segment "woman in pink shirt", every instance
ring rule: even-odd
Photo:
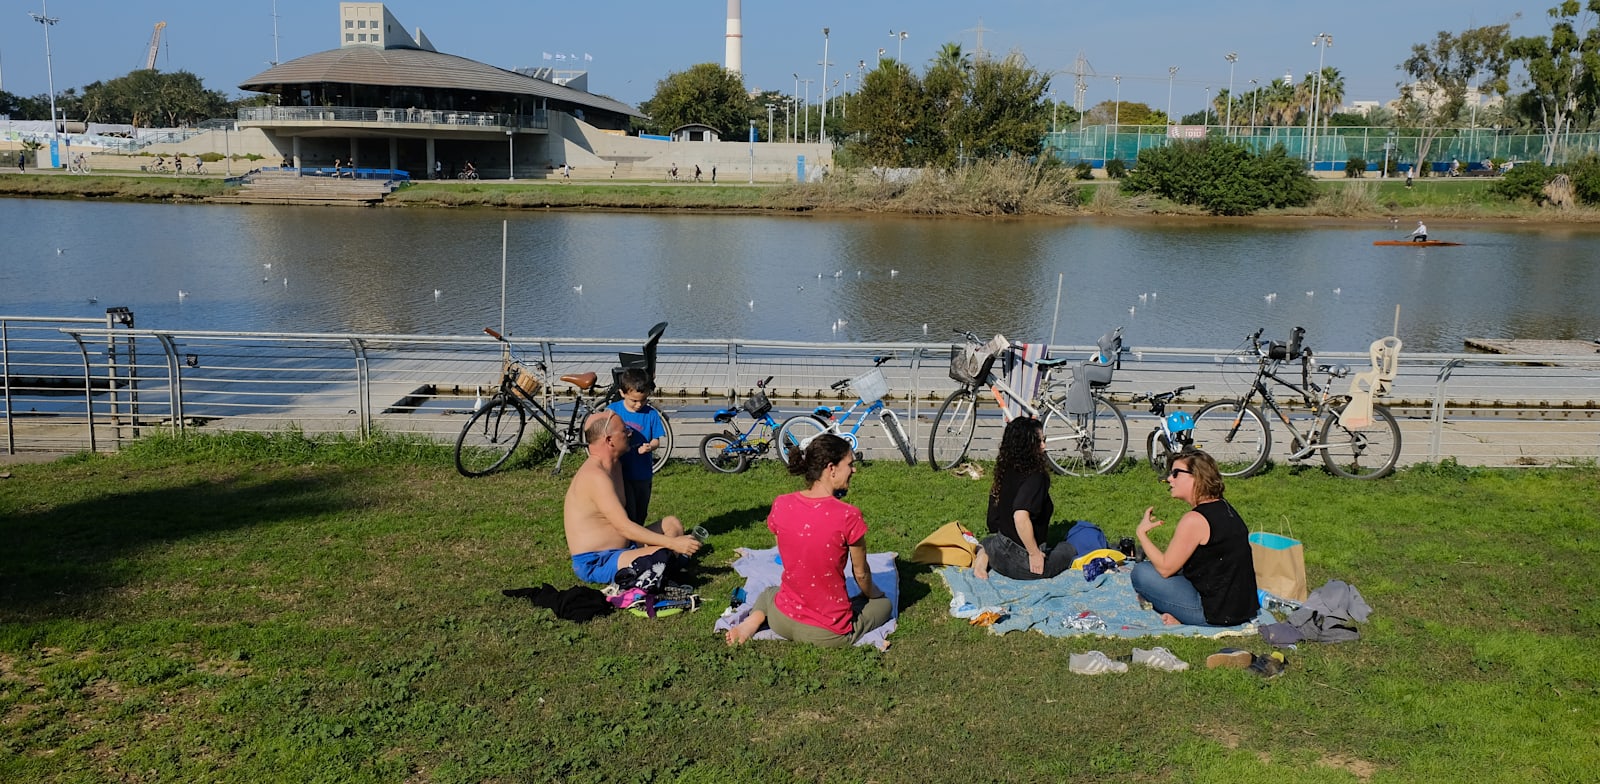
[[[866,525],[860,509],[841,500],[847,491],[854,468],[854,456],[847,441],[830,433],[817,436],[805,449],[791,452],[788,471],[807,480],[808,488],[776,498],[766,523],[776,538],[783,573],[778,587],[766,589],[758,596],[748,617],[727,632],[728,644],[742,644],[766,625],[786,639],[828,647],[851,645],[864,634],[888,622],[892,612],[889,600],[873,583],[866,557]],[[844,569],[848,557],[860,594],[853,599],[847,593]]]

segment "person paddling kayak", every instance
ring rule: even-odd
[[[1428,232],[1427,228],[1423,222],[1419,220],[1416,227],[1410,236],[1411,241],[1416,242],[1425,242],[1428,238]]]

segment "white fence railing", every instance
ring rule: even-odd
[[[365,439],[378,429],[452,440],[480,393],[499,378],[500,347],[486,337],[359,334],[237,333],[130,329],[108,321],[0,318],[0,353],[7,452],[109,450],[152,429],[278,431],[292,426],[308,433],[341,433]],[[1402,464],[1451,458],[1475,465],[1545,465],[1600,459],[1600,357],[1403,354],[1390,404],[1403,426]],[[763,341],[668,341],[659,346],[658,402],[675,423],[677,457],[691,458],[702,435],[722,428],[710,416],[731,394],[746,395],[760,378],[774,377],[769,393],[782,415],[804,413],[818,400],[836,398],[830,383],[862,374],[877,356],[891,355],[882,368],[919,453],[926,449],[927,430],[941,399],[957,386],[948,378],[949,344],[828,344]],[[1108,393],[1128,413],[1130,457],[1140,457],[1153,419],[1127,403],[1132,394],[1196,385],[1175,407],[1193,412],[1208,401],[1239,395],[1252,377],[1255,363],[1223,351],[1147,347],[1126,353]],[[619,351],[638,351],[639,340],[540,338],[514,340],[518,352],[544,360],[557,374],[593,370],[605,378]],[[990,457],[1000,421],[997,415],[980,428],[973,456]],[[1366,366],[1366,354],[1327,353],[1317,360]],[[1054,356],[1088,356],[1090,346],[1064,346]],[[867,439],[868,455],[887,446]]]

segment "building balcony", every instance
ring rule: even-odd
[[[430,109],[343,107],[249,107],[238,110],[239,127],[258,127],[284,131],[310,132],[337,129],[372,132],[392,131],[412,135],[474,135],[478,133],[541,132],[548,130],[547,111],[541,110],[526,115]]]

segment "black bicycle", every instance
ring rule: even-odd
[[[572,389],[571,396],[553,394],[549,368],[541,361],[519,357],[510,341],[490,327],[483,331],[505,345],[505,356],[500,382],[492,395],[478,406],[456,439],[455,460],[458,472],[467,477],[482,476],[503,468],[520,443],[527,423],[531,419],[550,433],[557,453],[556,473],[567,454],[585,447],[584,423],[588,416],[622,398],[615,379],[623,369],[642,368],[654,379],[657,345],[667,325],[665,321],[652,327],[641,353],[619,353],[620,367],[613,370],[613,379],[610,385],[597,386],[598,376],[594,371],[562,375],[558,379]],[[654,454],[653,471],[659,471],[671,454],[674,438],[671,424],[665,412],[658,409],[665,431]]]
[[[1401,450],[1401,433],[1395,418],[1386,406],[1372,404],[1369,414],[1345,415],[1352,398],[1330,392],[1333,379],[1345,377],[1351,372],[1345,365],[1314,365],[1311,347],[1301,345],[1305,330],[1295,326],[1289,344],[1260,341],[1261,329],[1244,339],[1250,353],[1257,358],[1257,370],[1247,390],[1239,398],[1215,402],[1202,408],[1195,416],[1193,439],[1196,446],[1212,455],[1224,477],[1249,477],[1266,467],[1272,444],[1271,426],[1259,407],[1252,404],[1258,397],[1291,434],[1288,459],[1293,463],[1319,454],[1326,468],[1335,475],[1360,479],[1378,479],[1394,471]],[[1267,384],[1269,380],[1295,394],[1312,415],[1314,427],[1303,432],[1295,426]],[[1286,363],[1297,361],[1301,368],[1298,385],[1278,374]],[[1309,377],[1312,372],[1327,374],[1327,381],[1320,385]]]

